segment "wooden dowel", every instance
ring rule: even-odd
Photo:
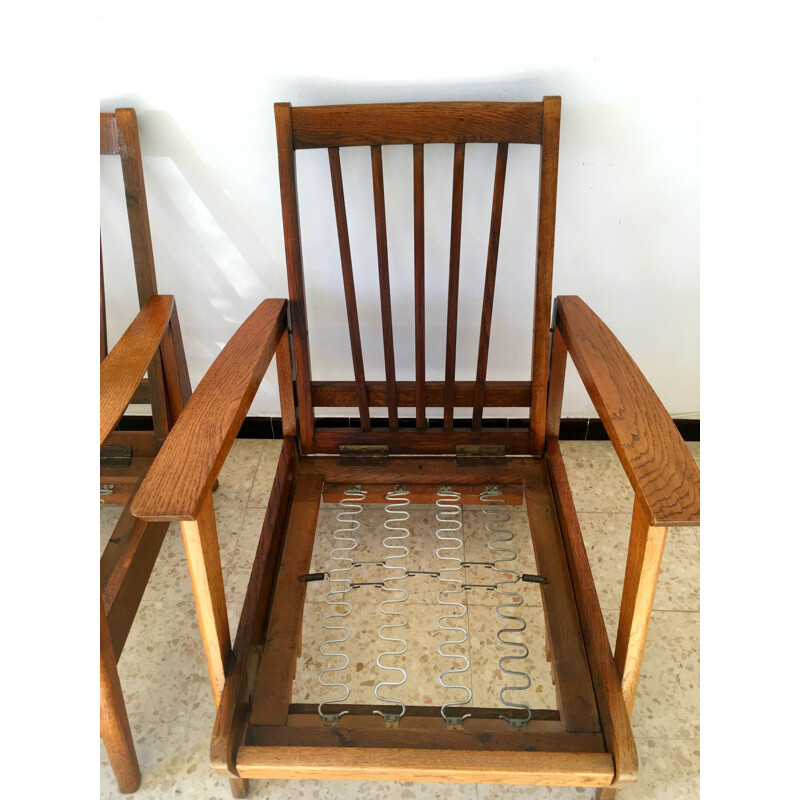
[[[424,208],[424,157],[422,144],[415,144],[413,149],[414,165],[414,269],[415,315],[416,377],[416,424],[418,429],[423,429],[425,425],[426,397],[425,386],[425,273]]]
[[[445,357],[444,430],[453,430],[454,389],[456,354],[456,344],[460,256],[465,144],[457,143],[454,148],[453,190],[452,205],[447,317],[446,352]]]
[[[389,430],[398,430],[397,397],[390,288],[383,172],[381,147],[376,145],[371,147],[378,265],[381,311],[383,331],[384,353],[387,388],[387,398]]]
[[[508,147],[507,143],[499,143],[497,151],[496,166],[485,281],[476,375],[476,381],[473,405],[473,430],[477,431],[481,429],[491,324],[495,286],[503,203]]]
[[[329,157],[333,195],[344,288],[346,309],[361,425],[361,430],[371,431],[369,411],[364,369],[353,272],[340,159],[338,148],[329,148]]]

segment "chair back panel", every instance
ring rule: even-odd
[[[288,103],[276,104],[275,111],[292,330],[292,349],[296,372],[301,443],[305,452],[336,452],[336,444],[389,444],[392,452],[452,452],[455,444],[482,443],[505,444],[509,453],[543,454],[550,336],[550,321],[560,110],[560,97],[547,97],[537,103],[412,103],[292,108]],[[531,381],[486,381],[509,144],[534,144],[541,147],[532,360]],[[354,381],[312,382],[311,373],[295,160],[296,149],[327,148]],[[493,143],[497,145],[475,381],[455,381],[465,153],[467,143]],[[366,381],[339,148],[366,145],[370,150],[385,381]],[[444,381],[426,381],[425,320],[424,144],[453,143],[453,170]],[[388,248],[382,147],[396,144],[413,145],[414,381],[397,381]],[[485,407],[518,406],[529,408],[529,427],[512,430],[484,430]],[[361,429],[326,429],[315,425],[315,406],[358,406]],[[443,406],[443,427],[431,428],[426,424],[426,407]],[[472,416],[468,431],[457,427],[453,408],[471,406]],[[369,407],[386,406],[389,426],[377,427]],[[397,411],[404,406],[415,408],[414,429],[406,428]]]

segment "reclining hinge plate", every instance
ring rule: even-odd
[[[389,449],[387,445],[343,445],[338,445],[339,455],[339,464],[343,466],[377,466],[388,465],[389,461]]]
[[[455,449],[456,453],[456,466],[502,466],[506,464],[505,445],[456,445]]]

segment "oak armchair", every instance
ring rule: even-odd
[[[279,461],[212,736],[211,766],[230,778],[235,796],[244,796],[248,778],[314,778],[439,781],[591,786],[605,798],[636,778],[637,758],[630,720],[667,527],[699,523],[699,471],[665,409],[617,339],[578,297],[557,297],[551,346],[552,271],[561,98],[548,96],[538,103],[439,103],[304,107],[276,104],[275,113],[290,300],[264,300],[231,339],[196,390],[160,452],[133,503],[132,512],[144,521],[182,520],[184,524],[214,525],[209,492],[271,358],[277,353],[284,439]],[[543,607],[558,708],[540,709],[508,701],[501,690],[496,707],[478,707],[444,676],[468,671],[452,668],[438,677],[446,698],[441,707],[408,703],[399,680],[380,684],[396,687],[393,699],[374,691],[377,702],[345,703],[350,691],[346,639],[332,639],[343,651],[320,650],[328,664],[320,673],[319,706],[293,702],[306,592],[319,579],[336,596],[326,629],[347,629],[353,588],[372,585],[384,596],[390,580],[418,580],[422,569],[410,561],[399,532],[385,539],[382,561],[365,562],[360,545],[392,531],[411,530],[439,547],[434,557],[484,566],[496,577],[497,609],[509,607],[498,585],[513,584],[514,609],[523,605],[523,582],[534,583]],[[559,447],[559,423],[567,353],[573,359],[636,493],[616,650],[612,655]],[[530,382],[486,380],[503,199],[509,143],[541,146],[532,369]],[[319,382],[311,378],[294,153],[308,147],[328,150],[355,381]],[[465,145],[474,142],[496,142],[497,156],[475,381],[455,381],[460,244]],[[415,381],[396,380],[381,147],[397,144],[413,145],[414,193]],[[339,147],[370,146],[386,380],[365,380]],[[441,382],[425,379],[424,144],[432,142],[455,145],[445,373]],[[538,574],[523,573],[494,547],[481,563],[444,553],[443,538],[463,543],[459,526],[474,507],[499,502],[525,507]],[[337,542],[324,571],[310,572],[315,538],[330,533],[319,520],[322,501],[340,503]],[[441,567],[427,573],[442,584],[435,607],[458,607],[472,585]],[[316,407],[358,406],[360,428],[326,428],[315,419]],[[496,428],[483,425],[486,407],[526,407],[528,427]],[[424,508],[436,501],[439,531],[420,530],[396,509],[406,501]],[[353,522],[366,505],[385,502],[386,524],[378,536]],[[432,669],[393,650],[394,667],[377,659],[378,675],[402,665],[432,683]],[[389,612],[383,605],[374,612],[387,628],[405,629],[400,609]],[[370,584],[351,571],[376,562],[386,576]],[[465,615],[455,611],[438,619],[445,634],[464,629],[449,623]],[[458,426],[454,407],[472,406],[471,426]],[[429,407],[443,407],[442,427],[428,423]],[[398,408],[414,408],[414,426],[401,425]],[[386,407],[389,418],[379,427],[370,408]],[[344,697],[332,696],[331,686],[343,687]],[[338,684],[322,675],[339,672]]]

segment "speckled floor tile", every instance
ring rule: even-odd
[[[631,513],[634,495],[628,479],[610,442],[579,442],[567,441],[560,444],[576,510],[581,511]]]
[[[494,609],[486,606],[472,606],[469,611],[470,651],[473,692],[473,703],[478,706],[495,707],[501,705],[497,697],[504,686],[525,686],[526,682],[523,677],[503,674],[498,665],[499,658],[506,655],[519,656],[525,651],[520,647],[505,646],[497,641],[497,632],[503,627],[518,628],[520,624],[512,621],[505,622],[497,615]],[[506,669],[526,673],[531,680],[530,686],[521,692],[511,691],[504,694],[505,701],[526,703],[532,709],[553,709],[557,708],[555,689],[552,682],[550,666],[545,657],[545,622],[542,608],[524,605],[517,609],[508,609],[505,613],[521,617],[526,625],[525,634],[505,633],[504,639],[513,642],[525,642],[529,651],[527,657],[522,660],[503,661]]]
[[[282,440],[265,440],[262,453],[256,470],[248,505],[252,507],[261,507],[266,508],[271,490],[282,446]]]
[[[403,781],[393,782],[325,781],[292,780],[288,781],[255,781],[251,782],[254,797],[272,800],[372,800],[471,800],[477,800],[476,785],[467,784],[417,783]]]
[[[219,485],[214,495],[214,503],[216,508],[233,505],[243,507],[248,504],[256,472],[264,447],[264,440],[247,440],[237,439],[234,444],[223,466],[219,476]]]
[[[122,506],[100,505],[100,554],[101,556],[110,538],[123,510]]]
[[[693,739],[700,736],[700,615],[694,612],[654,611],[650,623],[631,727],[638,742],[640,737]],[[619,617],[618,611],[603,611],[613,650]]]
[[[594,800],[595,794],[595,789],[583,787],[562,787],[483,785],[476,786],[478,800]],[[620,800],[624,800],[624,794]]]
[[[630,531],[630,515],[579,512],[579,519],[589,561],[602,609],[619,609],[621,599]],[[661,610],[699,611],[700,547],[692,529],[677,528],[668,532],[653,608]]]
[[[637,781],[625,789],[621,797],[625,800],[674,800],[674,798],[696,798],[700,796],[700,739],[659,739],[636,737],[636,742],[639,759],[639,772]]]

